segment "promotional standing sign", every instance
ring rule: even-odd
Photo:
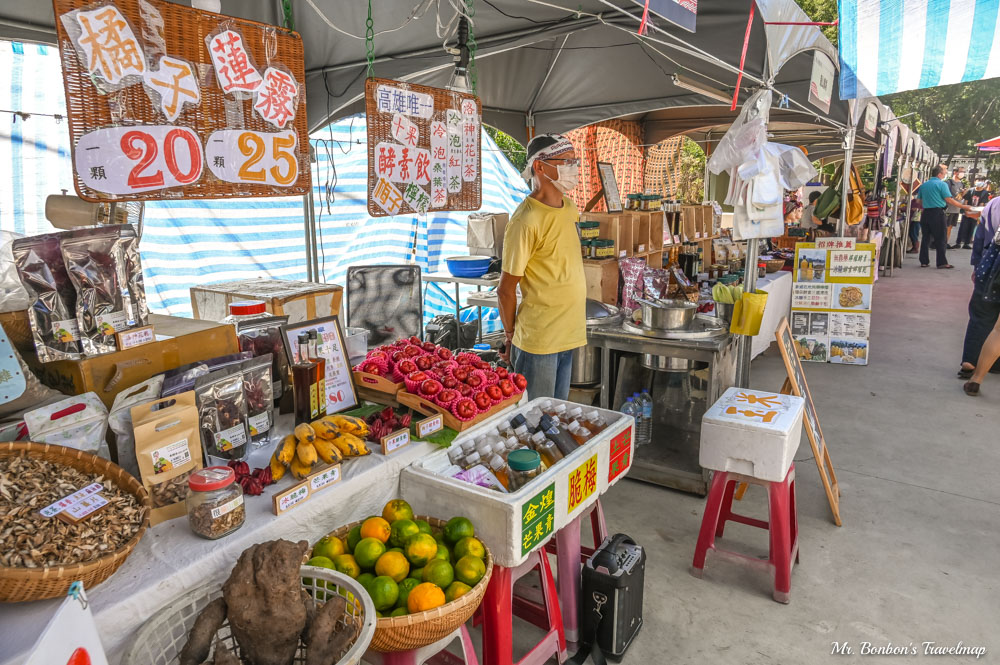
[[[44,630],[23,665],[109,665],[81,582],[74,582],[65,598]]]
[[[829,112],[832,95],[832,90],[836,72],[832,61],[823,53],[815,50],[813,60],[809,91],[808,101],[825,113]]]
[[[343,334],[339,322],[339,317],[335,316],[288,325],[279,327],[284,337],[286,353],[290,364],[295,364],[298,353],[298,334],[314,331],[318,333],[318,355],[325,360],[325,377],[326,409],[328,414],[340,412],[358,405],[358,400],[354,386],[352,369],[344,344]]]
[[[479,99],[471,94],[386,79],[369,78],[366,84],[366,103],[369,171],[368,178],[368,211],[371,216],[392,216],[402,213],[424,214],[433,210],[478,210],[481,206],[481,107]]]
[[[88,201],[283,196],[307,193],[311,182],[305,96],[303,46],[298,34],[283,28],[230,17],[159,0],[116,0],[95,5],[85,0],[54,0],[55,22],[60,49],[77,194]]]

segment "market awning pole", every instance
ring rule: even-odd
[[[905,155],[901,155],[898,163],[899,171],[897,175],[894,196],[892,202],[892,208],[890,218],[890,230],[892,234],[889,246],[889,261],[887,265],[887,276],[891,277],[893,271],[895,260],[895,255],[898,250],[897,243],[898,240],[897,233],[898,226],[897,221],[899,197],[901,182],[902,171],[905,166],[907,158]]]
[[[753,336],[740,335],[738,339],[737,355],[737,370],[736,383],[738,387],[750,388],[750,370]],[[757,277],[757,266],[759,254],[759,239],[754,238],[747,241],[747,251],[744,276],[744,293],[754,293],[756,289]]]
[[[909,230],[911,222],[913,193],[914,187],[914,182],[917,178],[917,165],[915,161],[910,164],[911,175],[909,185],[907,189],[907,196],[905,220],[903,231],[903,242],[905,248],[909,240]]]
[[[311,186],[308,193],[304,195],[305,247],[307,270],[307,281],[314,282],[325,282],[325,276],[320,276],[317,246],[315,211],[313,190]]]
[[[855,140],[856,128],[852,126],[847,128],[844,138],[845,159],[843,167],[842,188],[842,193],[838,226],[838,237],[844,237],[846,229],[846,214],[848,199],[851,189],[850,178],[851,180],[851,169],[853,157],[853,151]]]

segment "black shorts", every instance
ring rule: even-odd
[[[957,225],[959,220],[960,213],[945,213],[945,217],[946,227],[950,228]]]

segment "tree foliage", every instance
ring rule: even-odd
[[[821,22],[832,22],[838,19],[837,0],[798,0],[799,5],[812,21]],[[822,32],[835,47],[838,43],[838,26],[834,25],[830,26],[819,26]]]
[[[687,204],[701,204],[704,198],[704,177],[706,162],[706,156],[702,148],[694,141],[685,137],[681,148],[679,166],[680,175],[677,195],[679,200]]]
[[[484,124],[485,130],[498,146],[502,152],[519,173],[523,170],[526,164],[526,151],[525,146],[521,145],[518,141],[506,133],[496,128]]]

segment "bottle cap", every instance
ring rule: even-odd
[[[528,449],[521,449],[510,452],[507,461],[511,469],[518,471],[530,471],[538,468],[541,463],[541,457],[536,451]]]
[[[501,456],[495,454],[490,457],[489,462],[490,468],[494,470],[499,470],[506,464]]]
[[[481,461],[481,455],[477,452],[472,452],[467,455],[466,460],[466,465],[473,466],[477,464]]]
[[[510,424],[515,430],[519,427],[523,426],[527,427],[527,421],[523,414],[518,414],[510,419]]]
[[[448,453],[448,457],[451,462],[456,462],[463,454],[463,450],[459,447],[452,447]]]
[[[229,304],[229,311],[230,315],[239,316],[243,316],[264,313],[266,312],[266,302],[253,300],[251,301],[238,301]]]
[[[555,422],[552,417],[547,414],[543,414],[539,421],[539,425],[542,430],[548,430],[554,426]]]
[[[209,491],[221,489],[235,482],[235,473],[233,469],[225,466],[214,466],[205,468],[191,473],[188,479],[189,488],[194,491]]]

